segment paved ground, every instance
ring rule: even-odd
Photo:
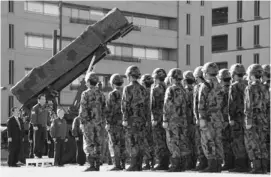
[[[41,167],[27,167],[23,166],[19,168],[10,168],[6,166],[5,162],[1,162],[1,170],[0,175],[3,177],[19,177],[17,176],[25,177],[23,176],[30,177],[46,177],[89,177],[90,175],[97,176],[102,176],[111,177],[115,176],[120,177],[138,177],[144,175],[142,176],[155,177],[160,177],[167,176],[170,174],[172,176],[176,176],[180,177],[181,174],[185,177],[207,177],[205,176],[212,177],[216,176],[223,177],[244,177],[248,175],[251,176],[253,175],[247,174],[235,174],[224,172],[220,174],[203,173],[189,172],[169,173],[165,172],[154,172],[150,171],[138,172],[127,172],[123,171],[117,172],[111,172],[107,171],[113,166],[105,165],[101,166],[101,171],[99,172],[83,172],[83,170],[87,167],[85,166],[70,165],[66,165],[63,167],[54,167],[48,166],[43,168]],[[257,177],[261,177],[261,176],[265,177],[268,175],[257,175]]]

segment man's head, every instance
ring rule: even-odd
[[[110,81],[109,81],[112,88],[115,86],[117,87],[121,87],[122,86],[124,82],[123,78],[120,74],[116,73],[117,74],[113,74],[110,78]]]
[[[20,116],[20,111],[18,107],[13,107],[11,110],[12,115],[17,118],[18,117]]]
[[[164,82],[164,81],[167,76],[167,74],[165,70],[161,68],[157,68],[153,71],[152,76],[156,83],[159,82]]]
[[[99,79],[96,73],[94,72],[90,72],[86,74],[85,78],[86,86],[88,87],[92,86],[96,86],[99,80]]]
[[[263,69],[261,65],[257,64],[253,64],[249,66],[247,70],[248,80],[254,81],[257,80],[261,79],[261,78],[263,74]]]
[[[191,71],[185,71],[183,74],[183,79],[184,77],[183,82],[183,84],[186,86],[190,86],[194,84],[195,83],[195,79],[193,75],[193,72]]]
[[[219,81],[219,83],[223,86],[228,86],[230,85],[231,77],[230,73],[228,69],[221,69],[221,71],[220,69],[217,77]]]
[[[146,88],[150,88],[151,86],[154,82],[152,76],[149,74],[144,74],[143,76],[142,74],[140,81],[141,85],[145,86]]]
[[[199,67],[196,67],[193,73],[193,75],[197,84],[202,83],[204,81],[202,69],[202,66],[197,66]]]
[[[38,103],[42,106],[44,106],[46,102],[46,95],[44,94],[40,94],[38,97]]]
[[[134,65],[130,66],[126,69],[126,70],[125,74],[127,79],[128,79],[129,82],[132,81],[139,79],[141,75],[140,71],[138,67]]]
[[[65,114],[64,110],[60,108],[57,110],[57,115],[60,119],[64,119],[63,118]]]
[[[181,82],[183,78],[183,75],[182,70],[181,70],[178,68],[175,68],[171,69],[168,73],[167,77],[168,77],[171,84],[174,84],[178,82]]]
[[[233,80],[235,81],[239,80],[243,80],[243,78],[246,73],[245,67],[241,64],[235,64],[231,66],[229,70],[230,73]]]
[[[206,62],[202,68],[203,76],[205,80],[210,80],[214,78],[215,78],[218,73],[218,69],[219,70],[217,65],[215,64],[217,63],[212,62],[208,62],[207,64]]]

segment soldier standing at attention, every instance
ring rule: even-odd
[[[232,83],[229,90],[229,96],[228,107],[229,119],[231,134],[231,147],[233,152],[234,158],[234,164],[235,168],[228,171],[233,172],[247,172],[248,170],[248,158],[245,146],[244,139],[244,117],[245,119],[244,110],[244,94],[246,86],[246,81],[245,83],[243,79],[246,71],[245,70],[244,66],[241,64],[236,64],[232,65],[229,71],[231,75],[232,81]],[[227,157],[225,157],[225,160],[227,160]]]
[[[117,171],[125,169],[125,141],[124,130],[122,125],[122,121],[121,104],[122,93],[123,77],[118,74],[113,74],[110,79],[110,83],[113,90],[109,94],[106,106],[107,115],[106,116],[106,125],[105,129],[108,131],[109,143],[109,148],[111,156],[112,157],[114,166],[110,171]]]
[[[100,169],[101,142],[102,143],[100,132],[103,120],[102,121],[103,112],[105,109],[105,102],[103,93],[96,86],[98,82],[98,77],[95,72],[90,72],[86,74],[85,78],[87,89],[82,93],[81,98],[79,112],[79,116],[81,119],[81,123],[80,127],[83,133],[83,148],[90,166],[84,171],[99,171]]]
[[[48,127],[49,129],[50,123],[50,116],[49,112],[46,108],[46,98],[45,94],[42,94],[38,96],[38,104],[37,104],[32,108],[31,115],[31,122],[33,126],[33,131],[34,149],[34,153],[36,158],[40,158],[42,157],[42,153],[45,143],[48,139],[47,132]]]
[[[149,170],[154,167],[154,157],[153,138],[152,134],[151,117],[151,111],[149,108],[148,113],[146,126],[145,139],[145,146],[146,144],[145,151],[145,156],[144,154],[145,162],[145,166],[143,166],[142,170]],[[146,104],[150,105],[150,97],[151,87],[154,82],[152,77],[150,74],[146,74],[142,76],[140,80],[141,85],[142,85],[146,88],[148,99],[148,103]],[[150,106],[149,107],[150,109]]]
[[[223,117],[221,110],[221,105],[223,98],[223,94],[222,89],[217,80],[216,76],[218,73],[218,68],[216,64],[211,62],[207,62],[202,68],[203,76],[206,82],[201,85],[199,91],[199,100],[198,107],[199,117],[199,121],[201,132],[201,142],[203,149],[205,155],[208,160],[208,167],[201,172],[221,172],[221,165],[224,158],[223,148],[222,141]]]
[[[223,94],[223,99],[221,107],[221,111],[223,115],[223,121],[224,119],[222,134],[222,138],[224,154],[224,163],[222,169],[222,171],[232,169],[234,168],[234,161],[233,154],[231,146],[231,134],[228,115],[229,108],[228,110],[229,90],[230,85],[231,77],[230,73],[228,69],[220,69],[217,77],[222,88]]]
[[[182,171],[186,170],[187,166],[187,156],[191,154],[191,150],[190,150],[188,137],[187,112],[186,92],[181,83],[183,76],[183,72],[179,69],[175,68],[170,70],[167,76],[170,80],[171,86],[167,88],[165,95],[164,105],[163,110],[163,127],[166,131],[167,143],[169,150],[171,154],[171,166],[168,172],[175,172]]]
[[[166,78],[166,74],[165,70],[160,68],[157,68],[153,71],[152,76],[154,79],[155,83],[151,91],[151,113],[153,137],[154,145],[156,160],[157,165],[154,168],[154,170],[168,170],[170,153],[167,146],[166,132],[162,125],[163,123],[163,110],[165,94],[166,90],[166,86],[164,82],[165,78]]]
[[[200,85],[205,82],[202,71],[201,72],[202,66],[198,66],[200,67],[195,68],[193,75],[195,77],[196,85],[194,86],[193,101],[193,110],[195,118],[195,140],[196,151],[197,161],[197,165],[195,170],[198,171],[205,169],[207,166],[207,160],[204,154],[201,144],[201,136],[199,124],[199,118],[198,107],[199,97],[198,99]]]
[[[270,91],[271,93],[270,84],[270,65],[268,64],[264,65],[262,67],[264,71],[262,78],[262,82],[264,86],[265,92],[265,103],[266,115],[268,128],[266,136],[266,145],[268,149],[268,160],[267,171],[270,172]]]
[[[267,122],[265,115],[264,104],[263,104],[265,99],[264,96],[264,88],[260,80],[263,74],[263,70],[260,64],[253,64],[248,67],[247,71],[248,79],[248,85],[245,90],[245,128],[246,126],[245,133],[245,144],[248,154],[250,160],[252,161],[253,165],[251,173],[256,174],[263,174],[267,173],[267,164],[268,154],[265,139],[267,130],[265,129]]]
[[[121,107],[123,115],[123,124],[126,128],[126,143],[129,154],[131,158],[131,163],[127,171],[142,171],[142,164],[144,152],[144,137],[146,121],[148,114],[149,106],[147,105],[148,99],[147,93],[145,88],[136,81],[140,78],[140,71],[138,67],[133,65],[128,67],[125,73],[129,83],[128,85],[124,87],[122,98]]]
[[[188,135],[190,146],[191,151],[191,155],[188,155],[186,158],[186,170],[190,170],[195,168],[196,166],[196,155],[195,136],[195,122],[196,122],[193,115],[193,89],[195,81],[195,79],[192,71],[185,71],[183,74],[183,84],[186,94],[185,93],[187,105],[187,115],[186,113],[188,128]]]

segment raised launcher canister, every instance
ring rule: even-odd
[[[90,64],[94,65],[107,55],[109,51],[106,46],[110,42],[126,35],[133,30],[134,27],[116,7],[110,11],[100,20],[94,24],[87,27],[86,30],[69,45],[48,60],[40,66],[33,68],[30,73],[21,79],[16,85],[11,88],[11,92],[26,109],[31,109],[37,102],[36,98],[41,93],[58,93],[75,79],[87,70]],[[92,59],[96,61],[91,62]]]

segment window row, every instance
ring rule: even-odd
[[[186,14],[186,35],[191,35],[191,14]],[[205,19],[204,21],[204,16],[201,15],[200,18],[200,36],[204,36],[204,25],[205,27],[204,23]]]
[[[110,49],[111,54],[110,55],[118,56],[131,57],[142,59],[154,59],[156,60],[161,59],[168,60],[168,51],[166,50],[161,49],[157,48],[141,47],[129,45],[125,45],[123,46],[116,44],[110,44],[106,46]],[[53,43],[52,38],[46,35],[39,35],[25,34],[25,47],[31,48],[48,49],[53,49]],[[72,41],[73,40],[67,40],[63,39],[62,42],[62,48],[64,48],[69,45]],[[59,38],[57,41],[57,47],[59,47]]]
[[[191,65],[191,46],[192,45],[188,44],[186,46],[186,65]],[[200,46],[200,52],[199,50],[200,54],[200,64],[201,66],[204,65],[204,46]]]
[[[59,8],[57,4],[46,3],[41,1],[25,1],[24,4],[24,10],[27,11],[32,12],[39,13],[43,14],[48,15],[58,16],[59,14]]]
[[[259,64],[260,62],[260,57],[259,53],[254,53],[253,56],[253,63],[255,64]],[[236,63],[238,63],[242,64],[242,55],[237,55],[236,58]]]

